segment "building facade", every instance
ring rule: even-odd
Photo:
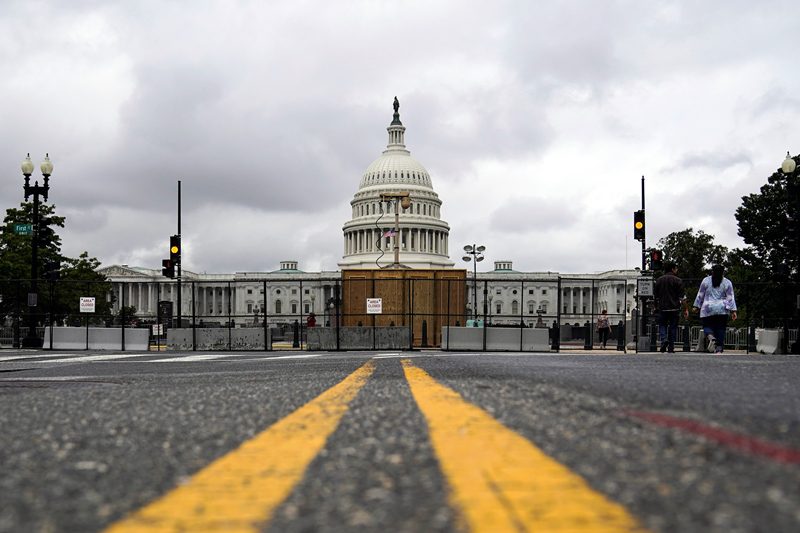
[[[392,268],[395,248],[399,250],[399,263],[407,269],[449,269],[455,266],[449,257],[449,225],[441,217],[442,202],[434,190],[429,172],[410,153],[405,144],[405,127],[400,120],[399,103],[395,97],[393,118],[387,129],[389,142],[381,155],[366,168],[351,202],[351,218],[342,225],[344,244],[340,270]],[[324,324],[330,322],[340,271],[306,272],[299,270],[297,261],[282,261],[279,270],[268,272],[238,272],[231,274],[200,274],[183,270],[180,292],[175,281],[164,278],[159,270],[125,265],[113,265],[99,269],[113,284],[112,299],[115,313],[123,306],[133,306],[140,317],[155,317],[159,302],[172,302],[174,310],[180,298],[182,315],[207,323],[231,323],[240,326],[262,322],[265,313],[273,324],[290,323],[314,312]],[[496,261],[494,271],[477,273],[477,284],[471,272],[467,272],[468,302],[464,315],[489,320],[495,324],[530,324],[533,320],[551,325],[558,313],[569,323],[582,324],[603,310],[620,318],[630,315],[638,270],[617,270],[594,274],[562,274],[555,272],[521,272],[513,270],[511,261]]]

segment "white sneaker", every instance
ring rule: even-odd
[[[708,341],[707,350],[705,351],[712,353],[716,351],[716,340],[714,336],[712,335],[708,335]]]

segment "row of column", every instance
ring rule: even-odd
[[[134,306],[139,314],[156,314],[158,301],[170,301],[177,304],[177,284],[163,284],[143,282],[126,282],[118,284],[116,291],[117,298],[116,305],[117,310],[123,304],[122,291],[125,291],[124,304],[128,306]],[[229,294],[227,284],[218,286],[202,286],[196,288],[197,298],[197,306],[195,311],[199,315],[224,316],[228,314],[229,304],[232,313],[236,313],[236,305],[238,288],[232,288]],[[184,309],[184,314],[191,314],[191,303],[192,283],[183,283],[182,290]]]
[[[393,251],[393,246],[399,237],[402,244],[401,250],[409,252],[424,252],[445,255],[449,255],[448,244],[448,233],[444,231],[418,228],[403,228],[397,237],[383,237],[384,230],[373,229],[355,230],[347,233],[345,241],[345,255],[378,252],[377,244],[380,239],[382,251]]]

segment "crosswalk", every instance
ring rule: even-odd
[[[136,363],[179,363],[246,360],[260,360],[269,361],[318,358],[328,354],[324,352],[268,354],[259,353],[225,352],[178,354],[170,356],[162,352],[152,352],[132,353],[128,352],[95,354],[63,353],[47,353],[31,352],[0,356],[0,364],[7,363],[23,363],[27,365],[42,365],[58,363],[99,363],[106,362],[123,363],[127,362]]]

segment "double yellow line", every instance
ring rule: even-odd
[[[462,529],[474,531],[641,531],[641,526],[625,509],[589,487],[584,480],[546,455],[529,441],[501,424],[483,410],[467,402],[456,392],[439,383],[407,359],[402,361],[404,372],[415,400],[426,419],[432,444],[450,489],[449,501],[457,511]],[[375,361],[370,361],[329,390],[196,474],[189,481],[107,529],[112,533],[148,531],[260,531],[303,476],[308,466],[323,448],[358,392],[375,370]]]

